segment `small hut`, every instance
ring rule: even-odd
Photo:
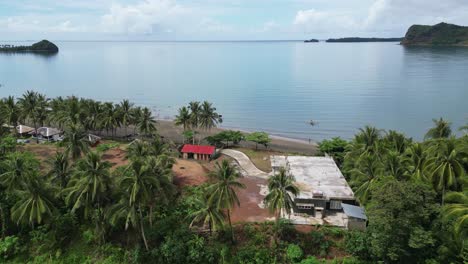
[[[214,146],[202,145],[197,145],[185,144],[182,149],[181,151],[183,154],[183,158],[186,159],[192,158],[196,160],[210,160],[214,154],[215,152],[215,148]]]
[[[41,127],[37,129],[37,136],[42,137],[42,138],[47,140],[48,141],[52,140],[56,140],[58,136],[60,136],[62,133],[63,132],[59,130],[54,128],[46,127]]]
[[[90,145],[94,147],[95,146],[96,146],[100,143],[101,139],[101,137],[91,134],[88,134],[87,137],[88,142],[89,140]]]
[[[25,135],[34,131],[34,128],[28,126],[22,125],[18,125],[16,128],[18,134],[23,135]]]
[[[344,214],[346,215],[346,219],[344,219],[345,225],[348,230],[355,230],[366,231],[367,217],[365,213],[364,208],[357,206],[352,205],[343,203],[341,203],[341,205],[343,209]]]

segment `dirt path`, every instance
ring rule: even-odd
[[[265,172],[258,169],[252,162],[247,155],[239,151],[231,149],[224,149],[220,151],[223,154],[231,157],[235,159],[238,163],[242,170],[244,170],[245,174],[248,176],[257,177],[265,179],[268,179],[269,174]]]

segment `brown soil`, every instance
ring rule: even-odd
[[[105,152],[102,156],[103,160],[110,162],[112,165],[112,169],[115,169],[120,166],[124,166],[128,164],[130,162],[125,158],[126,154],[127,153],[123,150],[117,147],[109,150]]]
[[[251,177],[245,177],[240,180],[246,187],[246,189],[237,189],[237,195],[240,201],[240,207],[234,207],[231,217],[233,222],[259,222],[267,220],[272,220],[275,216],[269,212],[268,209],[260,208],[259,205],[265,197],[260,194],[260,185],[266,185],[267,181],[263,179]]]
[[[172,169],[174,173],[174,180],[175,184],[181,187],[186,186],[196,186],[202,184],[208,180],[207,175],[208,170],[199,163],[195,161],[191,160],[177,159],[175,164],[174,164]]]

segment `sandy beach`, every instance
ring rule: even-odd
[[[275,136],[269,136],[272,140],[269,146],[270,150],[283,152],[290,153],[297,153],[309,155],[314,155],[317,151],[317,146],[315,142],[310,142],[304,141]],[[182,128],[174,125],[173,121],[167,120],[158,120],[157,129],[160,135],[167,139],[179,144],[183,143]],[[220,132],[225,129],[219,128],[214,128],[209,131],[200,131],[200,134],[196,137],[202,139],[206,137]],[[256,144],[249,142],[242,141],[239,146],[245,147],[254,148]],[[264,146],[259,146],[258,149],[264,149]]]

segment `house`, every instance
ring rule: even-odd
[[[367,217],[365,213],[364,208],[357,206],[342,203],[342,207],[345,215],[344,223],[345,221],[345,227],[349,230],[353,230],[366,231]]]
[[[215,148],[214,146],[202,145],[197,145],[185,144],[182,149],[181,152],[183,154],[183,158],[186,159],[192,158],[196,160],[210,160],[214,154],[215,152]]]
[[[57,141],[59,137],[63,132],[57,129],[48,127],[41,127],[37,129],[37,136],[47,140],[47,141],[54,140],[52,141]]]
[[[16,128],[18,134],[23,135],[25,135],[34,131],[34,128],[28,126],[22,125],[18,125]]]
[[[343,209],[342,204],[356,204],[354,194],[341,172],[332,158],[328,157],[287,156],[271,156],[271,163],[274,174],[282,167],[289,173],[295,177],[297,185],[300,191],[299,195],[294,199],[295,205],[293,209],[294,213],[300,215],[307,215],[318,219],[322,219],[329,215],[343,214]]]

